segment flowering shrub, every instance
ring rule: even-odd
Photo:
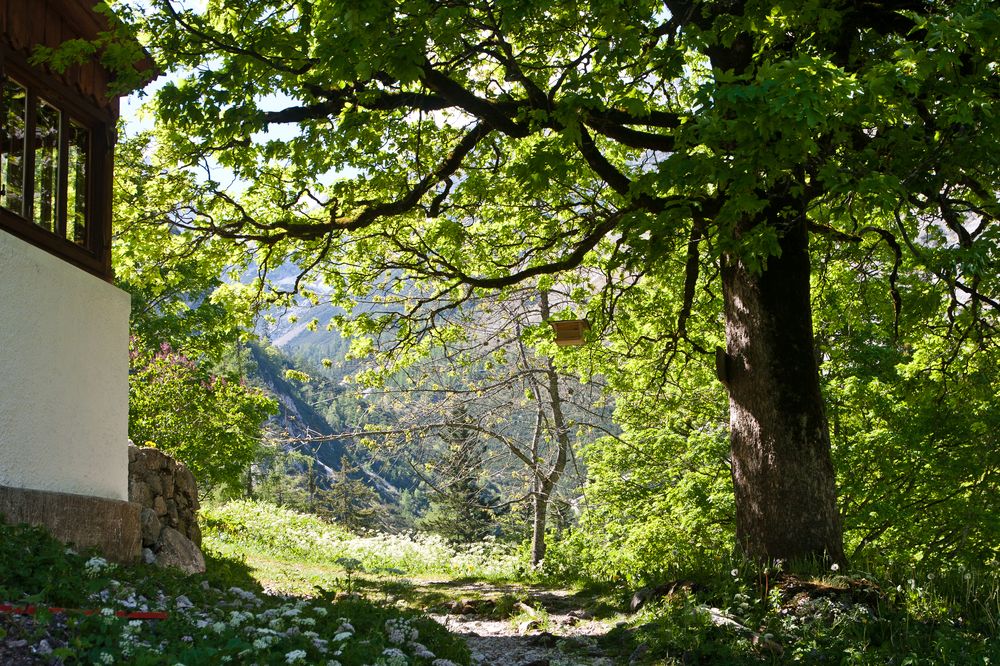
[[[133,337],[130,342],[130,371],[129,436],[136,444],[156,446],[185,463],[196,477],[202,490],[220,484],[237,485],[259,452],[261,426],[268,416],[276,412],[276,403],[258,389],[248,386],[239,378],[212,374],[203,366],[165,344],[154,350],[147,349],[141,339]]]

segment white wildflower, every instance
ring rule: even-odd
[[[285,656],[285,662],[288,664],[292,664],[299,663],[305,660],[307,653],[303,650],[299,649],[288,652]]]
[[[403,618],[393,618],[386,621],[385,629],[389,643],[399,645],[404,644],[409,641],[415,641],[419,636],[419,632],[416,628],[411,626],[407,620]]]
[[[229,588],[228,592],[246,601],[256,602],[258,600],[257,596],[253,593],[234,586]]]
[[[96,556],[89,559],[84,565],[86,574],[91,577],[95,577],[102,572],[109,568],[110,566],[107,560],[98,556]]]
[[[407,656],[403,651],[397,648],[390,647],[383,650],[382,655],[387,666],[407,666],[409,663]]]
[[[427,647],[420,643],[412,640],[408,645],[415,656],[423,658],[432,659],[436,656],[434,653],[430,651]]]
[[[835,572],[839,571],[839,564],[835,563],[833,563],[830,568],[832,570],[831,571]]]
[[[229,624],[234,627],[238,627],[247,620],[253,617],[252,613],[235,610],[230,613]]]

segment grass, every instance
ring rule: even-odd
[[[43,613],[32,621],[6,622],[0,626],[18,630],[33,643],[45,639],[50,658],[68,663],[91,664],[281,664],[376,665],[384,666],[468,664],[469,654],[464,642],[424,616],[353,595],[338,594],[336,588],[312,589],[310,597],[268,595],[241,558],[208,552],[206,575],[192,576],[148,566],[118,567],[100,558],[74,553],[36,527],[0,525],[0,600],[15,605],[55,606],[100,611],[90,616],[74,612],[55,616]],[[121,610],[167,611],[168,619],[140,621],[115,616]]]
[[[909,664],[1000,664],[1000,582],[995,567],[977,571],[898,567],[865,562],[848,572],[815,569],[794,575],[742,563],[710,569],[660,587],[637,613],[626,612],[634,590],[606,581],[591,582],[572,593],[549,594],[537,584],[538,573],[525,569],[520,551],[491,541],[459,549],[428,535],[356,535],[319,519],[263,504],[239,502],[206,509],[203,515],[208,573],[191,577],[147,566],[116,567],[98,558],[72,553],[36,528],[0,525],[0,602],[107,610],[94,616],[39,617],[23,634],[31,641],[55,634],[52,657],[68,663],[201,664],[309,664],[390,666],[468,664],[470,654],[462,641],[422,614],[426,612],[469,612],[511,622],[511,634],[524,625],[558,632],[550,617],[576,607],[612,628],[600,641],[604,653],[620,664]],[[113,616],[114,610],[167,610],[168,620],[133,622]]]
[[[391,577],[395,575],[420,576],[474,577],[479,580],[500,581],[515,580],[527,574],[523,556],[515,548],[490,540],[458,549],[436,535],[414,533],[398,534],[375,533],[365,536],[355,535],[322,519],[268,504],[248,501],[236,501],[203,510],[201,516],[206,547],[216,552],[226,554],[245,553],[251,565],[260,567],[261,576],[274,576],[274,564],[290,562],[320,565],[319,577],[333,565],[332,572],[345,570],[336,562],[355,561],[353,573]]]

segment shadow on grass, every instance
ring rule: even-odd
[[[233,587],[238,587],[244,590],[256,593],[264,593],[263,587],[254,575],[254,570],[245,560],[218,556],[210,553],[205,553],[206,567],[204,578],[211,585],[217,588],[226,589]]]

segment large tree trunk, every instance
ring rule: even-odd
[[[729,390],[730,408],[732,476],[735,489],[737,542],[747,556],[760,561],[818,559],[841,563],[844,559],[842,532],[837,508],[834,470],[831,458],[829,433],[821,396],[811,317],[808,233],[803,217],[779,220],[781,255],[768,258],[764,271],[752,271],[738,256],[726,256],[723,272],[727,343],[727,353],[721,373]]]

